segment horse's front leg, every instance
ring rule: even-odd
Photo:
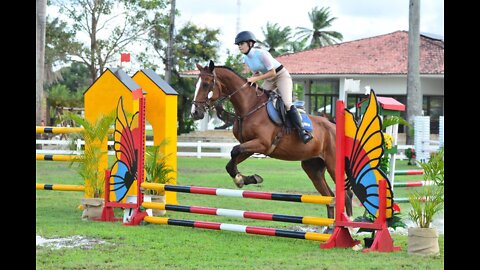
[[[231,154],[231,159],[226,166],[226,170],[232,178],[237,187],[241,188],[245,185],[252,184],[258,184],[263,182],[263,178],[256,174],[248,176],[242,175],[238,170],[237,165],[244,161],[254,153],[260,153],[264,151],[264,147],[256,140],[252,140],[242,144],[237,145],[232,149]]]

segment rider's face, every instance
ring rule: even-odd
[[[238,47],[241,53],[245,53],[247,52],[249,48],[248,43],[244,41],[245,42],[242,42],[238,43]]]

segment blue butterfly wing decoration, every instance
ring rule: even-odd
[[[382,121],[379,115],[379,104],[373,91],[371,91],[368,105],[362,119],[358,125],[352,113],[345,109],[345,169],[347,177],[346,183],[347,187],[351,187],[354,193],[368,212],[375,217],[379,217],[379,180],[386,179],[386,218],[392,217],[393,213],[393,193],[390,182],[388,178],[383,171],[379,168],[384,151],[384,137],[382,131]]]
[[[117,117],[115,121],[114,140],[114,147],[116,159],[112,167],[110,178],[110,200],[119,202],[124,200],[131,186],[137,178],[137,167],[139,146],[135,144],[134,136],[140,131],[138,127],[138,113],[137,111],[128,122],[128,118],[123,108],[123,98],[120,97],[117,107]]]

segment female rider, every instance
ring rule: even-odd
[[[260,80],[264,80],[261,88],[270,89],[278,88],[278,91],[286,107],[287,115],[297,129],[300,137],[306,145],[313,137],[309,132],[304,129],[300,113],[292,103],[292,91],[293,83],[290,74],[283,65],[273,58],[271,54],[266,50],[254,47],[256,39],[252,32],[248,31],[241,31],[235,38],[235,44],[238,45],[240,52],[244,54],[244,62],[249,70],[253,72],[253,76],[246,79],[252,84]]]

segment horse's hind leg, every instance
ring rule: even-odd
[[[328,185],[325,178],[325,169],[326,171],[325,162],[320,158],[312,158],[314,159],[305,160],[301,162],[302,167],[312,182],[314,186],[319,193],[324,196],[330,196],[334,197],[334,193]],[[331,205],[326,205],[327,209],[327,214],[328,218],[334,218],[334,207]]]
[[[240,145],[236,145],[231,152],[231,160],[227,163],[226,168],[227,171],[232,178],[237,187],[241,188],[245,185],[252,184],[258,184],[263,182],[263,178],[256,174],[248,176],[245,176],[240,173],[237,166],[239,164],[249,157],[254,153],[250,152],[240,152]]]

